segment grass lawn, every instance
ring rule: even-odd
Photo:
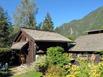
[[[38,72],[30,71],[26,73],[21,75],[13,76],[14,77],[38,77],[42,76],[42,74]]]

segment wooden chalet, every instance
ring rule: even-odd
[[[92,30],[94,31],[89,31],[87,35],[80,36],[80,37],[75,40],[75,46],[70,49],[69,52],[70,53],[72,54],[73,58],[82,57],[85,59],[88,59],[95,62],[99,62],[101,58],[100,54],[101,56],[101,51],[103,51],[103,30]]]
[[[16,37],[14,41],[13,42],[12,47],[11,47],[13,51],[16,51],[18,55],[18,60],[19,64],[29,64],[36,60],[36,56],[38,55],[45,54],[47,50],[47,48],[52,47],[59,46],[63,47],[65,51],[68,51],[68,43],[72,41],[67,38],[57,33],[53,32],[46,31],[36,30],[24,28],[21,28]]]

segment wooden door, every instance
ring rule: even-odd
[[[25,64],[26,62],[26,55],[24,54],[20,54],[20,64]]]

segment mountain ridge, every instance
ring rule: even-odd
[[[88,14],[82,18],[77,20],[78,19],[74,20],[73,20],[70,22],[62,24],[61,26],[56,28],[55,31],[69,38],[73,39],[77,38],[77,37],[87,33],[84,32],[97,29],[103,29],[103,6],[102,6],[93,11]]]

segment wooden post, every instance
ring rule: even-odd
[[[34,62],[36,53],[36,46],[34,45],[36,45],[34,41],[35,40],[30,40],[29,43],[28,53],[26,61],[27,64],[32,64],[30,63]]]

